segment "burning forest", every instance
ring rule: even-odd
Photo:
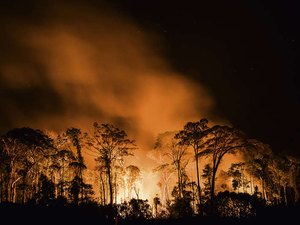
[[[210,13],[202,12],[206,19],[189,7],[185,10],[177,5],[167,18],[164,8],[170,9],[162,3],[161,8],[147,3],[132,3],[124,1],[62,1],[56,4],[49,0],[42,1],[31,0],[27,3],[3,1],[0,5],[0,105],[0,215],[6,215],[13,222],[18,220],[39,223],[36,214],[49,219],[50,224],[101,222],[108,224],[179,224],[187,222],[191,224],[208,224],[215,222],[222,224],[264,220],[272,214],[274,220],[285,218],[294,218],[300,202],[300,161],[297,151],[296,110],[289,110],[292,99],[284,99],[279,108],[277,103],[287,93],[293,93],[292,85],[279,96],[271,88],[277,89],[283,83],[274,75],[274,87],[270,83],[271,78],[262,78],[261,71],[272,70],[281,72],[275,57],[266,62],[264,70],[258,65],[260,61],[253,62],[249,46],[251,36],[242,44],[247,50],[234,47],[234,53],[216,41],[231,42],[232,37],[243,36],[246,31],[228,37],[214,17],[210,23]],[[229,10],[252,28],[258,26],[244,6],[235,6]],[[223,24],[231,33],[237,21],[219,11],[230,25]],[[210,28],[211,24],[222,31],[220,37]],[[275,109],[265,109],[277,98]],[[264,39],[256,37],[259,46],[263,46]],[[269,101],[263,102],[269,94],[273,93]],[[236,57],[233,63],[229,52]],[[233,42],[238,46],[240,38]],[[255,32],[262,36],[258,27]],[[208,2],[203,7],[211,7]],[[157,17],[150,10],[157,12]],[[283,121],[281,114],[288,122]]]
[[[99,207],[110,206],[120,218],[125,219],[131,218],[140,219],[192,218],[197,215],[208,216],[217,215],[222,217],[239,218],[251,218],[260,213],[260,207],[289,206],[295,206],[299,201],[299,187],[300,161],[296,157],[274,154],[268,145],[257,140],[248,138],[244,133],[232,127],[221,125],[210,125],[205,118],[199,121],[186,123],[182,130],[162,133],[158,136],[148,156],[158,165],[152,170],[153,179],[148,184],[144,176],[145,171],[133,164],[135,160],[129,160],[138,149],[135,140],[129,138],[125,131],[111,124],[100,124],[95,122],[89,132],[83,132],[78,128],[69,128],[64,132],[56,135],[52,132],[26,127],[13,129],[1,136],[1,194],[0,199],[2,204],[10,203],[35,206],[51,207],[95,205]],[[93,168],[88,161],[87,157],[94,159]],[[154,190],[158,192],[153,196],[146,190]]]

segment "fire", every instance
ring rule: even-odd
[[[151,172],[156,163],[144,156],[150,151],[158,133],[168,130],[179,130],[186,121],[193,120],[209,115],[214,103],[205,88],[185,78],[184,74],[177,73],[162,55],[162,49],[157,49],[163,39],[155,34],[145,31],[141,32],[140,27],[127,17],[112,11],[108,6],[103,6],[102,13],[96,12],[91,8],[78,5],[53,4],[47,8],[51,13],[45,15],[38,25],[29,21],[7,18],[11,23],[12,28],[5,31],[4,35],[11,40],[12,44],[10,53],[2,53],[4,58],[14,58],[0,63],[0,75],[6,91],[16,97],[6,99],[5,118],[7,126],[2,126],[3,132],[15,127],[30,126],[60,132],[71,126],[80,128],[88,132],[91,124],[95,121],[114,124],[126,130],[130,136],[137,140],[139,148],[128,162],[137,165],[143,172],[142,191],[141,196],[145,198],[152,198],[159,190],[154,188],[159,179]],[[86,154],[89,164],[89,169],[94,169],[94,158]],[[24,105],[24,95],[28,101],[29,105]]]

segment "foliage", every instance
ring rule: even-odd
[[[136,199],[132,199],[128,202],[125,202],[119,205],[118,208],[118,213],[121,218],[126,219],[134,220],[139,219],[148,219],[152,218],[152,211],[151,207],[148,202],[148,200]]]
[[[246,178],[244,173],[245,167],[245,163],[232,163],[230,167],[227,173],[228,173],[228,175],[232,177],[232,184],[233,190],[238,191],[238,193],[240,188],[242,188],[243,192],[249,187],[249,182]]]
[[[54,183],[50,180],[43,174],[41,174],[39,180],[40,186],[40,190],[37,194],[35,199],[37,202],[37,204],[44,205],[48,205],[52,203],[55,197],[55,188]]]
[[[206,164],[203,169],[202,174],[201,176],[203,181],[204,187],[203,191],[204,193],[204,203],[208,201],[210,197],[211,188],[212,180],[212,172],[213,174],[212,167],[211,168],[210,164]]]
[[[216,125],[212,127],[207,126],[209,122],[205,119],[195,122],[188,122],[180,132],[167,132],[158,136],[154,149],[159,155],[158,165],[153,171],[162,174],[159,183],[162,193],[153,199],[153,211],[147,200],[139,199],[139,194],[142,190],[140,185],[142,171],[136,165],[125,165],[125,157],[132,155],[136,147],[133,140],[128,139],[126,132],[110,124],[103,124],[93,123],[93,134],[82,134],[79,128],[70,128],[56,136],[51,136],[43,131],[26,127],[13,129],[0,137],[0,203],[9,203],[36,206],[58,206],[91,209],[96,209],[111,220],[116,217],[114,206],[121,218],[135,220],[151,219],[154,214],[156,219],[170,217],[176,219],[193,217],[198,205],[201,214],[224,217],[245,218],[256,216],[261,208],[276,207],[290,207],[299,204],[300,176],[300,162],[297,158],[273,153],[269,145],[254,139],[247,139],[246,135],[232,127]],[[225,155],[237,153],[241,153],[241,162],[233,163],[225,175],[217,173]],[[193,150],[196,167],[196,177],[198,185],[188,177],[186,168],[192,157],[188,153],[188,148]],[[83,155],[85,148],[90,150],[87,154],[94,154],[97,164],[97,171],[91,171],[87,169]],[[93,186],[85,182],[91,181],[90,176],[99,181],[100,201],[95,203]],[[223,192],[215,193],[215,183],[217,179],[225,183],[220,186],[227,191],[230,177],[234,192]],[[203,187],[200,193],[198,162],[202,157],[206,157],[209,161],[203,168],[201,178]],[[122,193],[129,200],[119,205],[115,204]],[[137,199],[131,199],[133,190]],[[168,196],[171,189],[171,201]],[[174,181],[172,190],[170,183]]]
[[[221,217],[229,217],[246,218],[256,216],[257,211],[256,210],[264,205],[264,202],[255,197],[245,193],[239,193],[224,191],[226,192],[219,192],[216,198],[218,214]]]
[[[168,209],[170,217],[176,219],[183,218],[187,218],[193,216],[194,213],[193,208],[192,208],[190,199],[186,198],[176,198],[168,207]]]

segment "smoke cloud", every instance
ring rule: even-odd
[[[213,101],[203,86],[191,82],[185,76],[174,71],[164,57],[163,38],[140,27],[129,17],[115,10],[106,4],[98,4],[95,8],[78,2],[71,4],[63,3],[54,5],[43,1],[43,5],[35,2],[35,7],[32,12],[25,12],[26,16],[17,12],[2,13],[0,25],[3,35],[0,39],[1,46],[0,67],[0,127],[2,132],[15,127],[28,126],[37,128],[54,130],[58,132],[72,126],[88,130],[94,121],[102,123],[112,123],[126,130],[130,137],[136,140],[140,148],[136,153],[135,164],[145,168],[144,153],[151,148],[157,134],[169,130],[178,130],[188,121],[197,120],[202,117],[207,117],[213,106]]]

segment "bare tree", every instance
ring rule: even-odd
[[[187,154],[187,147],[188,146],[179,144],[179,143],[178,139],[175,139],[174,136],[175,132],[166,132],[159,135],[158,136],[156,140],[154,150],[159,151],[163,157],[164,156],[165,156],[163,161],[165,165],[167,164],[175,170],[177,174],[178,188],[178,195],[180,198],[183,197],[182,191],[183,181],[183,174],[185,174],[185,169],[188,163]]]

